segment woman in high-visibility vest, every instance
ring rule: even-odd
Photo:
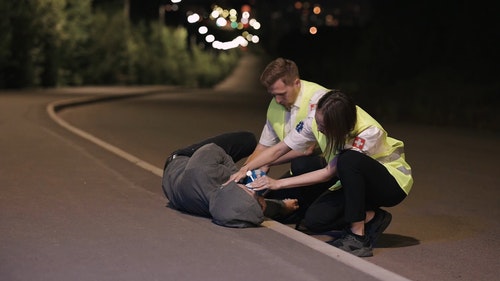
[[[243,169],[254,169],[291,150],[302,150],[307,148],[307,143],[316,139],[322,148],[326,157],[329,161],[325,168],[294,177],[276,180],[269,177],[261,177],[250,185],[256,190],[267,189],[274,190],[308,185],[329,180],[336,177],[339,181],[315,201],[308,210],[303,223],[309,230],[320,231],[344,228],[343,236],[328,243],[355,255],[364,257],[373,255],[372,248],[374,243],[391,222],[392,215],[379,207],[391,207],[397,205],[408,195],[413,183],[410,167],[405,159],[403,142],[389,137],[386,132],[379,123],[353,102],[351,98],[338,90],[327,92],[319,101],[316,111],[299,125],[285,140],[274,146],[265,154],[248,163]],[[241,170],[230,178],[237,181],[243,171]],[[322,133],[324,140],[319,136],[314,134],[314,126]]]

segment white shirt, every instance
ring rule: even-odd
[[[290,133],[295,131],[294,129],[295,123],[297,123],[296,117],[300,109],[302,94],[302,89],[297,98],[290,111],[285,111],[285,136],[288,136]],[[280,142],[280,140],[278,136],[274,130],[269,120],[266,120],[266,123],[262,131],[259,143],[265,146],[272,146]],[[313,118],[316,107],[319,100],[326,92],[320,91],[313,95],[309,102],[309,109],[308,116],[310,116],[312,111]]]
[[[376,126],[371,126],[361,132],[354,138],[348,140],[344,148],[358,151],[370,155],[375,155],[385,150],[384,143],[384,136],[385,132]],[[301,121],[291,133],[286,136],[284,140],[285,144],[293,150],[300,151],[305,151],[316,139],[312,131],[312,125],[314,118],[315,110],[313,110],[305,120]]]

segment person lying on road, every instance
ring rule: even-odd
[[[271,218],[295,211],[298,207],[297,199],[285,199],[281,200],[265,199],[254,191],[248,188],[243,184],[234,182],[223,187],[223,183],[227,181],[231,174],[235,173],[238,169],[235,163],[251,154],[256,145],[255,136],[249,132],[234,132],[220,135],[182,149],[177,150],[170,155],[165,163],[162,181],[162,189],[169,202],[169,207],[188,213],[211,218],[214,223],[222,226],[239,228],[259,226],[263,221],[265,217]]]

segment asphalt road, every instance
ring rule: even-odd
[[[258,74],[249,70],[262,67],[251,57],[245,59],[232,77],[214,90],[185,89],[164,87],[84,88],[0,93],[0,212],[0,279],[5,280],[268,280],[394,280],[407,278],[413,280],[495,280],[500,273],[495,253],[499,246],[499,182],[497,160],[500,156],[499,139],[497,134],[470,132],[466,130],[428,127],[411,124],[382,124],[392,136],[405,141],[407,158],[413,169],[415,184],[410,196],[399,206],[388,209],[393,215],[393,220],[374,252],[374,257],[362,259],[346,256],[324,242],[325,236],[311,237],[271,222],[260,228],[238,230],[218,227],[206,219],[180,213],[165,207],[158,174],[167,155],[176,148],[222,132],[245,129],[259,134],[264,121],[265,107],[270,98],[255,83]],[[143,94],[123,99],[112,99],[63,109],[56,115],[63,123],[57,124],[47,113],[46,107],[56,101],[73,102],[77,100],[116,96],[134,93]],[[73,126],[73,131],[59,125]]]

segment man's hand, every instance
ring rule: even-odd
[[[226,185],[231,182],[238,182],[246,177],[246,173],[247,171],[245,167],[242,167],[239,171],[231,175],[228,181],[223,184]]]

